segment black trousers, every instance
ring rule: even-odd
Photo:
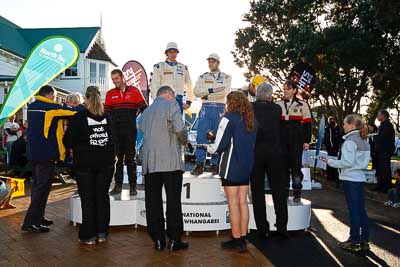
[[[166,234],[170,240],[180,240],[183,229],[183,223],[181,201],[181,195],[183,174],[182,171],[172,171],[170,172],[161,172],[146,174],[145,193],[146,216],[147,222],[147,228],[153,240],[165,240],[165,223],[162,196],[162,189],[164,185],[166,195],[166,213],[167,225]]]
[[[295,196],[301,196],[302,182],[304,177],[302,171],[302,159],[304,139],[304,135],[303,130],[300,125],[292,123],[284,123],[281,131],[282,135],[281,139],[283,151],[284,172],[287,177],[288,184],[288,188],[290,184],[290,176],[292,180],[292,185],[293,191]]]
[[[377,163],[377,167],[376,172],[378,180],[378,185],[382,190],[387,191],[391,186],[391,180],[392,176],[391,169],[391,156],[390,154],[382,153],[377,153],[377,160],[376,158]]]
[[[127,171],[129,179],[129,184],[136,184],[137,178],[136,169],[137,163],[136,165],[135,150],[136,138],[137,134],[135,130],[132,134],[121,135],[123,134],[116,135],[115,140],[115,149],[117,158],[115,174],[115,184],[123,184],[123,172],[124,162],[127,167]]]
[[[338,170],[337,168],[333,168],[329,166],[327,166],[327,179],[330,180],[337,182],[339,182],[339,175]]]
[[[54,178],[55,165],[54,161],[31,161],[32,171],[32,179],[31,198],[31,202],[26,214],[23,225],[39,225],[43,219],[48,198],[51,189],[53,176]]]
[[[337,182],[339,182],[339,175],[338,170],[337,168],[333,168],[327,165],[327,179],[330,180]],[[333,156],[337,157],[339,155],[336,153],[332,152],[328,152],[328,156]]]
[[[78,192],[81,199],[82,217],[82,223],[80,227],[79,234],[79,239],[87,239],[94,238],[98,235],[106,236],[109,228],[110,214],[110,208],[109,189],[114,170],[114,165],[110,165],[108,166],[101,166],[94,168],[76,168],[76,179],[78,187]]]
[[[277,230],[282,232],[287,230],[288,214],[287,200],[289,191],[288,182],[288,176],[285,175],[283,167],[282,157],[276,154],[264,152],[269,150],[264,146],[258,144],[255,153],[255,161],[252,175],[250,180],[251,184],[251,191],[252,195],[253,209],[257,230],[264,233],[268,233],[270,228],[267,219],[265,199],[265,175],[266,173],[272,194],[274,204],[274,208],[276,216],[276,224]]]

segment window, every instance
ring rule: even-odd
[[[105,64],[101,63],[99,63],[99,77],[98,86],[101,88],[105,87],[106,80],[105,76],[106,78],[106,68]]]
[[[77,63],[74,64],[76,65],[74,65],[69,68],[65,70],[64,75],[66,77],[77,77],[78,75],[78,70]]]
[[[106,74],[106,65],[102,63],[100,63],[99,66],[99,78],[104,79],[105,79],[106,75],[105,72]]]
[[[97,64],[93,62],[90,62],[90,66],[89,69],[90,73],[89,82],[95,84],[96,84],[97,74],[96,70],[97,66]]]

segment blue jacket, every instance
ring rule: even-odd
[[[209,146],[207,150],[212,154],[216,152],[220,153],[219,166],[219,173],[222,179],[226,179],[232,182],[239,183],[249,182],[253,167],[254,161],[254,153],[256,138],[256,131],[252,132],[247,132],[245,121],[238,112],[231,112],[225,114],[220,121],[218,131],[217,131],[215,143]]]
[[[38,161],[59,160],[64,160],[65,154],[65,149],[62,142],[63,134],[64,134],[62,117],[63,118],[71,116],[76,112],[74,110],[68,107],[64,107],[49,99],[41,96],[35,96],[36,100],[28,106],[28,118],[29,126],[27,130],[27,136],[28,140],[27,145],[27,154],[28,160]]]

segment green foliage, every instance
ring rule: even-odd
[[[236,63],[241,67],[246,66],[248,70],[247,77],[260,73],[268,75],[272,83],[276,85],[281,85],[293,65],[302,61],[310,63],[316,71],[317,77],[311,100],[315,105],[319,104],[332,111],[341,121],[347,113],[360,112],[363,97],[372,97],[373,103],[369,110],[372,115],[378,109],[384,107],[391,107],[399,95],[400,81],[400,2],[385,0],[280,0],[251,1],[250,10],[243,17],[246,27],[239,29],[236,34],[235,47],[233,53]]]

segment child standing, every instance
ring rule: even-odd
[[[388,201],[385,202],[384,205],[396,208],[400,208],[400,168],[396,170],[394,174],[394,187],[388,191]]]
[[[341,153],[338,159],[327,158],[321,159],[331,167],[339,169],[339,179],[343,182],[343,186],[350,217],[350,236],[347,241],[337,243],[341,248],[353,252],[369,251],[369,225],[368,218],[365,206],[365,193],[364,188],[366,177],[363,170],[367,169],[370,158],[370,147],[367,140],[368,134],[368,129],[359,115],[353,114],[346,117],[344,121],[344,125],[345,135],[343,136],[344,142],[341,149]]]

